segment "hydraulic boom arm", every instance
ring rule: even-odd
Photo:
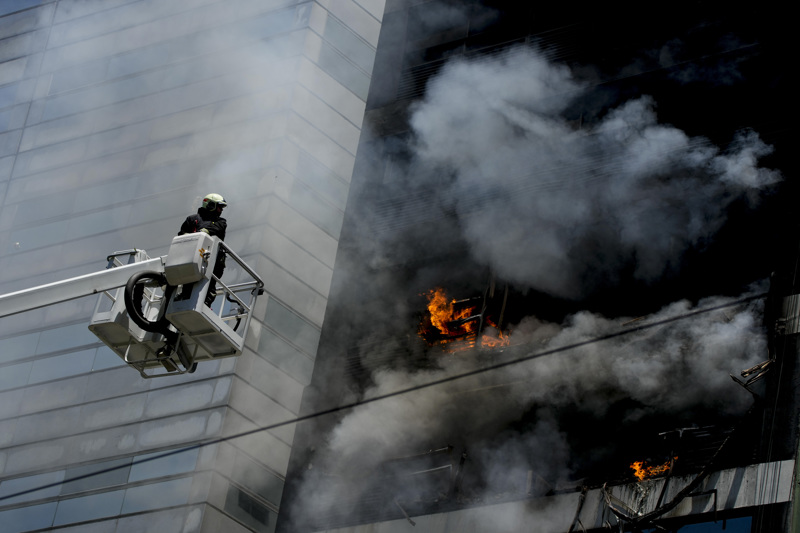
[[[252,269],[219,238],[199,232],[174,237],[167,256],[150,259],[143,250],[129,250],[114,253],[108,257],[108,269],[101,271],[0,296],[0,318],[99,293],[89,328],[100,340],[145,378],[195,371],[197,362],[241,355],[257,296],[263,293],[264,283]],[[227,285],[215,274],[218,257],[222,265],[228,259],[228,278],[237,282]]]
[[[0,295],[0,318],[90,295],[95,294],[125,286],[129,278],[135,273],[146,270],[164,272],[164,258],[160,257],[144,261],[120,266],[97,272],[27,289],[4,295]]]

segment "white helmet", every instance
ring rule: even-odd
[[[202,204],[203,208],[209,211],[215,211],[218,206],[223,208],[227,206],[227,203],[221,195],[216,193],[207,194],[203,199]]]

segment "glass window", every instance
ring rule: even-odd
[[[129,482],[133,482],[148,479],[178,474],[193,471],[195,467],[199,450],[196,448],[177,453],[161,458],[155,458],[169,452],[165,451],[136,456],[130,471]],[[145,461],[137,464],[135,464],[139,461]]]
[[[241,521],[249,527],[258,532],[269,532],[274,531],[275,525],[274,517],[269,509],[257,500],[245,492],[234,486],[230,486],[228,492],[224,508],[225,512],[237,519]]]
[[[19,364],[3,367],[0,372],[0,390],[5,390],[25,385],[28,381],[32,364],[31,362],[27,362]]]
[[[130,212],[130,206],[117,207],[86,215],[70,218],[68,224],[69,230],[67,234],[67,238],[72,239],[123,228],[128,227],[128,220]]]
[[[19,478],[7,480],[0,482],[0,496],[4,497],[24,491],[62,481],[65,477],[65,473],[62,469],[61,471],[52,472]],[[62,487],[57,485],[55,486],[32,492],[2,501],[2,505],[9,505],[26,501],[57,496]]]
[[[15,250],[17,242],[22,249],[28,250],[51,245],[58,243],[66,239],[67,235],[67,225],[63,221],[59,221],[34,227],[19,229],[12,231],[10,240],[9,251]]]
[[[0,134],[0,156],[11,155],[15,153],[20,141],[21,135],[21,130],[18,130]]]
[[[116,203],[123,199],[137,198],[136,192],[138,184],[138,180],[130,177],[129,179],[117,180],[100,184],[101,185],[81,189],[76,196],[74,208],[74,212],[79,213],[85,210],[95,209],[99,207]]]
[[[5,157],[5,158],[0,157],[0,181],[7,180],[10,176],[16,156]]]
[[[169,56],[169,50],[172,45],[171,42],[153,44],[144,48],[138,48],[126,53],[117,55],[109,59],[108,78],[112,79],[136,73],[161,66],[171,60]]]
[[[34,355],[37,342],[38,342],[39,332],[10,337],[0,340],[0,363],[13,361]]]
[[[91,349],[34,360],[28,383],[38,383],[63,377],[67,377],[90,372],[95,358],[96,348]]]
[[[243,454],[238,454],[236,458],[233,473],[233,478],[239,484],[243,486],[249,491],[278,506],[280,505],[284,485],[284,481],[275,474],[269,471]]]
[[[25,70],[28,65],[29,57],[22,57],[24,58],[14,59],[0,63],[0,82],[7,83],[19,82],[24,76]]]
[[[187,199],[187,191],[179,190],[171,193],[164,193],[155,198],[149,198],[145,200],[136,202],[133,207],[133,211],[131,219],[135,223],[138,221],[150,221],[168,218],[175,220],[177,224],[174,228],[170,228],[173,232],[169,232],[164,235],[164,239],[166,243],[178,232],[181,220],[176,217],[176,206],[184,205]],[[181,213],[177,216],[190,214],[192,212]]]
[[[120,366],[126,365],[123,359],[106,346],[102,346],[97,349],[92,368],[92,371],[97,371]]]
[[[83,491],[124,484],[127,480],[130,469],[131,457],[125,458],[72,468],[66,470],[65,479],[70,479],[81,478],[63,484],[61,490],[62,495],[75,493]]]
[[[11,116],[11,109],[6,111],[0,111],[0,132],[7,131]]]
[[[83,87],[103,81],[106,76],[108,59],[104,58],[82,65],[77,65],[71,68],[61,70],[54,73],[51,81],[49,94],[55,94],[79,87]]]
[[[120,513],[125,491],[123,490],[109,492],[59,501],[55,516],[54,525],[56,526],[85,521],[115,516]]]
[[[111,105],[158,92],[162,90],[176,86],[176,79],[182,84],[186,82],[187,76],[170,76],[162,72],[149,72],[117,80],[105,85],[94,87],[86,87],[79,91],[67,93],[49,98],[45,103],[42,120],[47,121],[78,113],[91,112],[102,106]],[[118,132],[110,129],[104,136],[113,135]],[[172,68],[182,69],[187,67],[180,65]],[[121,128],[123,132],[128,128]],[[186,72],[188,76],[192,73]]]
[[[36,198],[22,202],[18,204],[13,223],[15,225],[21,225],[33,222],[38,220],[50,218],[58,216],[67,215],[72,212],[73,204],[74,192],[65,192],[59,194]]]
[[[12,84],[0,88],[0,109],[11,106],[15,103],[18,86],[18,84]]]
[[[30,8],[46,3],[47,0],[4,0],[0,6],[0,16]]]
[[[20,408],[25,390],[23,389],[18,389],[7,392],[0,392],[0,419],[6,419],[19,415]]]
[[[57,504],[55,502],[45,504],[21,508],[0,512],[0,524],[3,524],[3,529],[4,533],[15,533],[43,529],[52,525],[53,520]]]
[[[275,299],[270,299],[266,309],[265,322],[287,339],[313,357],[315,356],[320,337],[320,330],[291,311]]]
[[[188,504],[192,481],[191,476],[159,483],[130,488],[126,492],[122,510],[125,514]]]
[[[47,121],[77,113],[85,112],[94,108],[95,104],[98,106],[111,103],[109,97],[104,95],[104,100],[98,101],[97,95],[92,93],[92,91],[84,90],[67,94],[60,96],[51,97],[44,102],[44,108],[41,119],[43,121]],[[100,93],[96,89],[95,93]]]
[[[73,347],[97,344],[100,342],[88,328],[88,321],[82,322],[68,326],[48,330],[41,332],[40,338],[36,350],[36,354],[40,354],[49,353],[54,351],[65,350]]]
[[[4,39],[3,46],[0,47],[0,61],[5,61],[20,57],[28,57],[45,49],[48,30],[39,29],[8,37]]]
[[[301,383],[305,385],[309,384],[313,368],[313,360],[308,356],[288,344],[268,329],[264,328],[261,333],[258,348],[259,355],[269,361]]]

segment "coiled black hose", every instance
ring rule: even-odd
[[[132,321],[146,331],[164,334],[169,339],[173,337],[174,332],[169,329],[169,322],[165,316],[167,304],[175,288],[167,284],[166,278],[163,273],[152,271],[142,271],[131,276],[126,284],[124,294],[125,306]],[[156,320],[152,321],[145,317],[142,310],[142,300],[144,296],[144,289],[149,280],[157,285],[166,287],[163,298],[163,303]]]

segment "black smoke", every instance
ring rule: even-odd
[[[361,146],[363,185],[355,180],[334,288],[319,357],[310,394],[318,406],[388,393],[504,360],[597,338],[631,324],[673,317],[764,291],[771,264],[758,240],[773,243],[769,213],[787,182],[775,163],[774,130],[763,134],[741,117],[753,117],[752,108],[726,123],[684,119],[693,112],[716,112],[687,105],[686,93],[671,93],[663,87],[697,86],[702,101],[709,87],[731,87],[750,81],[748,57],[726,54],[753,44],[749,35],[738,40],[727,33],[711,47],[718,60],[697,61],[697,45],[667,38],[616,70],[618,81],[608,82],[609,66],[552,61],[548,47],[512,46],[501,53],[451,59],[428,81],[424,96],[406,109],[409,128]],[[752,303],[541,358],[522,365],[360,407],[338,420],[319,423],[315,449],[305,456],[297,506],[323,523],[339,512],[361,521],[403,516],[390,497],[379,504],[372,481],[388,460],[448,445],[468,452],[467,475],[456,500],[462,505],[544,493],[587,479],[596,481],[625,475],[626,459],[644,459],[654,434],[677,427],[732,424],[752,405],[752,397],[728,377],[768,357],[762,305]],[[424,304],[420,294],[441,284],[457,299],[482,295],[491,286],[508,286],[516,298],[514,319],[507,324],[512,346],[502,352],[476,350],[470,355],[444,354],[429,347],[415,334],[416,319]],[[447,507],[445,496],[414,509],[423,514]],[[394,478],[383,478],[382,487],[400,485]],[[646,69],[661,69],[657,78]]]

